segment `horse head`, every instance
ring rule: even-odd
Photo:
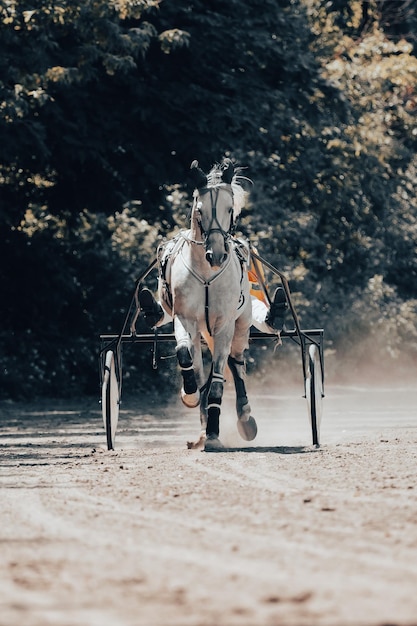
[[[234,175],[234,167],[231,159],[225,159],[221,165],[215,165],[207,175],[198,165],[198,161],[194,161],[191,165],[191,175],[195,185],[193,215],[204,241],[206,259],[213,269],[218,269],[227,261],[230,247],[229,242],[234,220],[233,215],[234,197],[231,183]]]

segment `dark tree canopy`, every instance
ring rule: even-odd
[[[205,2],[201,0],[65,0],[32,2],[4,0],[0,3],[0,166],[1,298],[0,360],[4,374],[0,393],[16,396],[33,393],[91,392],[96,382],[97,333],[118,328],[137,273],[153,258],[158,241],[186,223],[189,202],[188,167],[196,157],[205,168],[226,155],[234,159],[254,182],[250,205],[239,226],[269,260],[288,273],[302,318],[326,327],[329,347],[340,353],[352,328],[361,327],[363,334],[382,337],[375,352],[389,348],[393,359],[406,344],[406,353],[415,356],[417,175],[416,171],[417,109],[416,10],[412,1],[264,0],[237,0]],[[396,320],[394,333],[388,319]]]

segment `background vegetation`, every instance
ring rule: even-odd
[[[333,377],[375,366],[378,371],[407,371],[417,358],[417,11],[413,0],[263,0],[211,0],[0,0],[0,395],[4,397],[95,393],[98,389],[97,364],[98,334],[119,331],[133,291],[135,277],[150,263],[160,240],[185,224],[189,209],[188,166],[196,157],[205,170],[225,155],[231,156],[255,183],[240,227],[269,261],[287,273],[303,327],[325,327],[327,353]],[[160,383],[149,366],[149,354],[134,352],[128,370],[141,372],[134,384],[148,389]],[[265,372],[265,351],[253,350],[252,372]],[[277,351],[276,363],[286,362],[284,351]]]

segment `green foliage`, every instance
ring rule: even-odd
[[[411,360],[417,351],[412,329],[417,293],[415,241],[417,225],[417,117],[416,13],[412,2],[371,1],[265,0],[261,11],[257,0],[206,1],[200,0],[38,0],[35,5],[24,0],[3,0],[0,6],[0,204],[0,286],[2,291],[0,340],[1,394],[10,396],[93,392],[97,386],[97,341],[99,332],[118,332],[133,291],[135,277],[150,263],[162,238],[187,224],[189,207],[188,166],[195,157],[205,169],[224,155],[232,156],[255,182],[240,227],[268,260],[288,273],[298,312],[305,326],[325,326],[328,344],[335,354],[343,354],[355,328],[362,327],[361,346],[371,337],[375,351],[395,360],[403,349]],[[128,356],[131,371],[141,370],[142,355]],[[157,384],[150,372],[138,384]],[[262,350],[255,366],[262,368]]]

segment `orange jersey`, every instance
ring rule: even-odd
[[[267,304],[263,291],[259,283],[258,279],[253,262],[251,259],[251,265],[248,271],[248,277],[250,284],[250,295],[258,299]],[[264,267],[260,266],[259,271],[260,271],[262,280],[264,280],[264,275],[263,268]]]

